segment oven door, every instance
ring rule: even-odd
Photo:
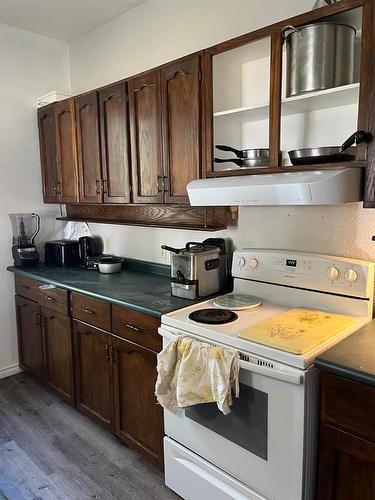
[[[240,382],[240,397],[236,399],[230,414],[225,416],[218,410],[216,404],[205,404],[193,406],[176,415],[166,410],[164,414],[166,435],[269,499],[286,500],[299,500],[303,498],[304,444],[304,424],[305,372],[283,365],[273,363],[251,356],[248,362],[241,359]],[[162,327],[160,330],[165,346],[173,336]]]

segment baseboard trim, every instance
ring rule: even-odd
[[[17,374],[22,372],[23,371],[20,367],[19,364],[16,364],[11,366],[3,368],[0,369],[0,379],[6,378]]]

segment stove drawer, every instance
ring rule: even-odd
[[[112,329],[114,334],[132,341],[156,352],[160,352],[162,342],[161,338],[158,334],[158,327],[160,326],[160,322],[157,318],[118,306],[114,305],[112,307]]]
[[[165,471],[165,484],[183,498],[187,499],[202,500],[210,499],[221,500],[266,500],[266,498],[251,490],[241,483],[189,450],[185,448],[169,438],[165,436],[164,441]]]

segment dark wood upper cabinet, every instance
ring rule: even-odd
[[[65,399],[72,404],[74,403],[74,389],[73,366],[72,339],[70,321],[70,317],[64,314],[42,307],[41,311],[42,317],[42,321],[46,378],[47,385]]]
[[[162,203],[164,198],[163,187],[162,140],[160,70],[148,72],[138,77],[130,79],[128,83],[130,124],[131,139],[132,173],[133,201],[137,203]]]
[[[55,103],[38,109],[39,142],[42,171],[43,193],[44,203],[58,203],[59,201],[58,187],[59,177],[57,161],[56,140],[55,107]]]
[[[368,137],[375,136],[374,64],[375,0],[342,0],[242,35],[117,83],[74,98],[77,133],[77,160],[74,155],[74,127],[70,100],[46,106],[38,111],[44,202],[77,203],[77,190],[74,180],[77,161],[79,173],[79,202],[89,204],[188,204],[186,185],[196,178],[266,174],[350,167],[365,169],[364,182],[364,207],[375,208],[375,140],[357,146],[355,160],[336,163],[291,165],[287,150],[315,147],[315,128],[303,119],[305,130],[288,136],[289,116],[329,110],[333,124],[338,107],[345,107],[345,123],[357,123],[358,128],[368,132]],[[283,77],[287,71],[283,55],[283,31],[286,25],[300,26],[333,21],[352,24],[358,33],[354,51],[355,62],[354,83],[289,97],[284,96]],[[230,161],[229,157],[218,154],[224,165],[214,160],[217,144],[225,144],[240,150],[250,148],[269,148],[269,162],[256,168]],[[337,129],[337,145],[343,141],[341,129]],[[102,212],[109,221],[110,207],[103,207]],[[136,219],[135,224],[148,222],[146,217]],[[61,111],[55,116],[55,107]]]
[[[31,373],[39,379],[44,380],[44,367],[43,348],[41,322],[41,315],[40,306],[36,303],[28,299],[22,297],[16,296],[16,310],[17,324],[18,346],[20,367]]]
[[[189,203],[186,187],[189,182],[200,177],[201,171],[201,125],[200,58],[199,54],[168,65],[161,70],[162,103],[163,117],[163,150],[166,188],[165,193],[165,203]]]
[[[104,203],[130,203],[130,152],[128,136],[128,121],[127,104],[126,83],[120,83],[103,89],[99,93],[100,119],[102,166],[102,181],[103,199]]]
[[[107,428],[113,429],[113,416],[112,379],[110,357],[110,352],[111,338],[110,334],[96,328],[74,320],[73,325],[76,389],[76,400],[77,406],[82,412],[95,419]]]
[[[125,442],[147,453],[151,460],[158,465],[161,465],[163,458],[162,448],[163,428],[163,414],[161,406],[157,403],[154,393],[156,378],[156,353],[137,344],[113,337],[112,341],[113,351],[112,355],[113,359],[115,407],[115,432]]]
[[[81,203],[101,203],[102,199],[101,172],[101,155],[100,144],[98,94],[95,91],[79,96],[75,99],[76,109],[77,138],[78,150],[79,182],[79,197]]]
[[[74,110],[74,99],[68,99],[56,103],[55,108],[56,132],[56,146],[57,166],[59,174],[58,184],[59,201],[63,203],[73,203],[79,201],[78,190],[78,175],[77,156],[76,133]]]

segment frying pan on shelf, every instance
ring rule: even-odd
[[[238,158],[245,159],[252,159],[252,160],[260,158],[269,158],[269,149],[265,148],[249,149],[239,150],[233,147],[224,145],[215,145],[216,149],[227,152],[233,152]]]
[[[309,148],[293,150],[288,152],[291,163],[296,166],[299,165],[304,165],[328,163],[332,163],[355,160],[356,156],[356,148],[353,144],[357,145],[363,142],[369,142],[371,139],[371,135],[363,131],[358,131],[353,134],[340,146],[333,146],[313,148]]]
[[[232,158],[224,159],[214,158],[214,162],[217,163],[225,163],[230,162],[234,163],[239,167],[245,168],[262,167],[268,166],[269,162],[269,161],[268,157],[264,158],[258,158],[252,157],[254,158]]]

